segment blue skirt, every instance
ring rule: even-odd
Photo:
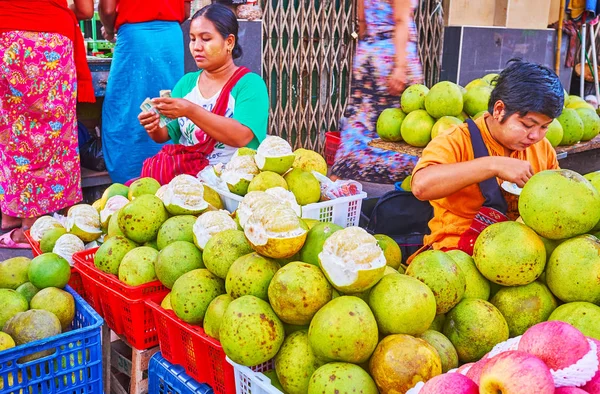
[[[103,151],[107,169],[113,182],[123,183],[140,175],[143,161],[154,155],[161,149],[161,144],[154,143],[136,118],[141,111],[140,106],[146,97],[157,98],[160,90],[172,89],[184,74],[184,53],[183,34],[178,22],[153,21],[133,24],[126,24],[120,27],[109,76],[102,111],[102,133]]]

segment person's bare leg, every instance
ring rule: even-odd
[[[19,243],[26,243],[27,241],[26,236],[25,238],[24,232],[31,228],[33,224],[37,219],[37,217],[33,218],[23,218],[22,221],[21,227],[12,233],[11,239],[16,242]]]
[[[15,217],[2,213],[1,228],[2,230],[6,230],[15,228],[20,227],[22,222],[21,218]]]

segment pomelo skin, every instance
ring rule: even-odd
[[[387,108],[382,112],[378,118],[376,125],[377,134],[382,140],[395,142],[402,141],[402,136],[400,131],[401,125],[406,116],[406,115],[401,109],[395,108]]]
[[[572,302],[561,305],[552,313],[548,319],[549,321],[558,320],[571,324],[582,332],[586,336],[600,340],[600,326],[598,323],[600,320],[600,307],[591,303],[585,302]]]
[[[377,394],[378,390],[373,380],[366,371],[357,365],[346,363],[335,362],[337,363],[329,363],[322,366],[313,373],[310,379],[308,387],[308,394],[339,394],[356,392],[362,394]],[[361,390],[357,392],[356,388]]]
[[[457,368],[459,364],[458,356],[456,350],[450,341],[441,333],[437,331],[429,330],[419,336],[419,338],[423,339],[435,348],[441,358],[442,366],[442,372],[445,373],[452,369]]]

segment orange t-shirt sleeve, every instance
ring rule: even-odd
[[[471,141],[466,141],[467,137],[461,127],[457,127],[455,130],[436,137],[429,143],[423,151],[421,157],[413,171],[413,175],[420,170],[432,165],[445,164],[451,164],[466,161],[466,150],[467,142],[470,144]]]

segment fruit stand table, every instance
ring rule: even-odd
[[[582,174],[600,170],[600,135],[589,141],[582,142],[572,146],[560,146],[556,148],[557,154],[561,168],[567,168]],[[387,150],[391,150],[400,153],[421,157],[423,148],[413,147],[404,142],[389,142],[378,139],[374,139],[369,142],[369,146]]]

